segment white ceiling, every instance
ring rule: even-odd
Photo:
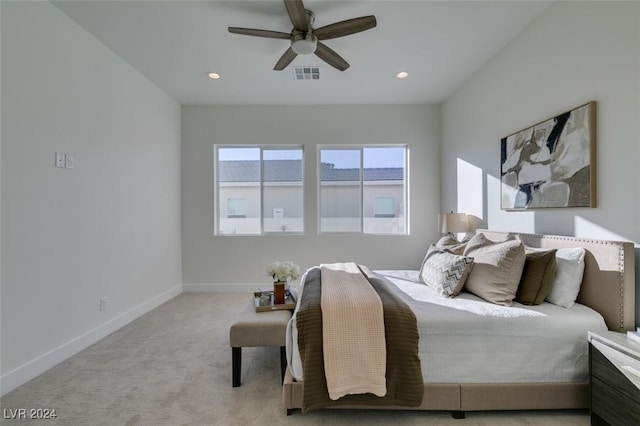
[[[274,64],[289,46],[289,41],[230,34],[226,27],[233,26],[290,32],[291,25],[283,3],[279,0],[247,1],[74,1],[52,1],[56,6],[181,104],[425,104],[442,102],[544,10],[550,1],[356,1],[304,0],[305,7],[316,13],[315,28],[338,21],[371,14],[376,16],[378,25],[375,29],[324,42],[352,64],[350,68],[341,73],[312,55],[298,57],[284,71],[272,71]],[[320,81],[295,81],[291,66],[321,66]],[[403,70],[409,73],[409,78],[398,80],[394,74]],[[206,77],[212,70],[223,76],[215,81]]]

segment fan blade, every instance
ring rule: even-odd
[[[306,11],[304,6],[302,0],[284,0],[285,5],[288,14],[293,25],[294,29],[305,32],[308,30],[308,19]]]
[[[314,54],[327,63],[340,71],[345,71],[350,65],[342,57],[323,43],[317,42],[317,48]]]
[[[278,61],[274,67],[274,70],[278,70],[279,71],[284,69],[296,58],[297,54],[293,51],[291,47],[285,51],[285,52]]]
[[[356,18],[355,18],[330,24],[315,30],[314,33],[319,40],[326,40],[345,36],[370,29],[376,27],[377,23],[375,16],[372,15]]]
[[[268,38],[283,39],[290,39],[292,34],[282,32],[266,30],[234,27],[228,27],[228,31],[231,33]]]

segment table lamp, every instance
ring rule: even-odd
[[[454,235],[456,233],[468,232],[469,230],[468,218],[466,213],[454,213],[453,212],[442,214],[441,217],[441,224],[440,229],[441,233],[446,233],[450,235]]]

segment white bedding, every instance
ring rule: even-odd
[[[533,382],[587,382],[588,375],[587,331],[607,330],[602,315],[579,303],[569,309],[546,303],[535,306],[525,306],[515,302],[513,308],[491,304],[469,293],[464,292],[454,299],[444,298],[419,281],[418,271],[374,271],[387,279],[416,314],[420,336],[419,349],[424,383],[510,383]],[[303,380],[301,361],[297,347],[296,309],[287,329],[287,353],[290,370],[295,380]]]

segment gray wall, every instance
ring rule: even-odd
[[[478,225],[492,229],[555,234],[640,242],[640,36],[640,2],[557,2],[552,5],[457,92],[444,103],[442,113],[442,186],[441,197],[443,210],[467,211],[478,217]],[[531,212],[509,212],[500,210],[500,138],[583,104],[591,100],[597,101],[597,208],[536,210]],[[636,255],[636,283],[640,280],[638,255]],[[636,303],[636,318],[640,318],[640,303]],[[635,296],[640,302],[640,285]]]
[[[366,264],[373,268],[417,268],[427,249],[426,243],[437,237],[437,215],[439,211],[439,129],[440,115],[438,106],[408,105],[404,106],[182,106],[182,180],[183,284],[233,285],[247,284],[268,286],[270,282],[265,272],[266,265],[276,260],[292,260],[304,268],[325,262],[350,260]],[[411,235],[405,236],[341,235],[317,235],[317,146],[325,144],[384,144],[407,143],[410,149]],[[303,144],[305,152],[305,236],[213,236],[213,144],[253,144]]]
[[[1,241],[1,366],[3,394],[137,316],[181,291],[180,208],[180,106],[164,93],[48,2],[2,2],[1,7],[2,90]],[[71,153],[75,158],[75,169],[54,168],[54,152]],[[99,298],[107,297],[107,310],[100,312]]]

